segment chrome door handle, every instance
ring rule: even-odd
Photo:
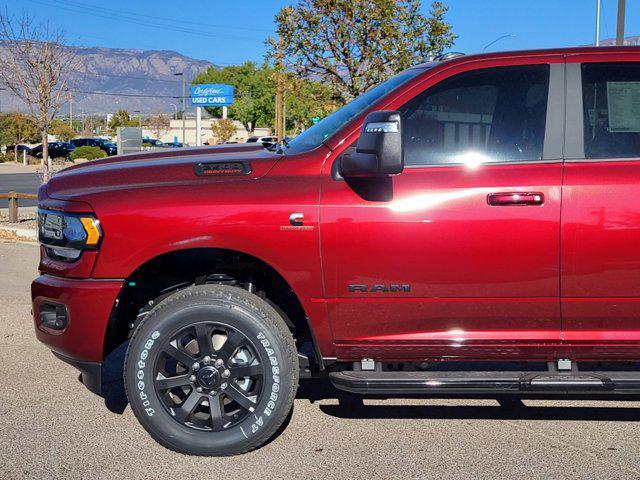
[[[493,193],[488,195],[487,200],[488,204],[494,206],[518,206],[539,205],[543,205],[544,201],[544,195],[539,192],[506,192],[502,193]]]

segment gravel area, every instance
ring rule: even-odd
[[[7,209],[0,209],[0,227],[12,227],[24,229],[36,229],[37,225],[35,209],[22,208],[18,210],[18,215],[19,219],[18,223],[9,222]]]

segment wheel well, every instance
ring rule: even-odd
[[[105,357],[130,337],[139,322],[158,301],[176,291],[197,284],[223,284],[239,286],[265,299],[282,315],[294,335],[298,349],[308,355],[313,362],[317,351],[314,344],[307,317],[296,294],[283,277],[273,268],[259,259],[243,253],[229,250],[219,249],[198,248],[170,252],[152,259],[136,269],[125,281],[106,331],[104,353]]]

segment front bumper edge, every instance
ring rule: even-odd
[[[81,373],[80,379],[87,389],[96,394],[101,395],[102,388],[101,379],[102,366],[101,363],[88,361],[84,361],[65,356],[57,352],[53,351],[52,352],[55,356],[66,363],[71,365],[79,370]]]

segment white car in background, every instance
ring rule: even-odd
[[[253,136],[248,138],[246,143],[262,143],[265,148],[271,147],[272,146],[276,144],[278,140],[276,136],[265,136],[261,137],[257,136]]]

